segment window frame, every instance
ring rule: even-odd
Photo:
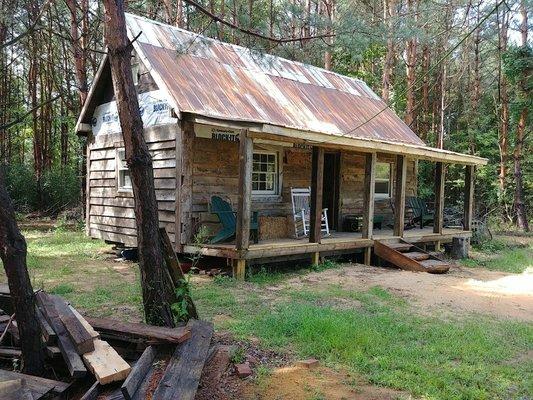
[[[281,191],[281,175],[280,158],[279,151],[273,150],[265,150],[253,149],[252,156],[252,197],[257,198],[270,198],[275,197],[280,195]],[[256,173],[253,169],[253,157],[257,154],[274,155],[275,159],[275,171],[271,174],[273,174],[275,179],[274,184],[274,190],[253,190],[253,174]],[[262,171],[257,171],[260,173]]]
[[[126,186],[120,183],[122,180],[125,181],[125,178],[121,180],[121,173],[125,171],[130,175],[130,183],[131,181],[131,174],[129,169],[126,164],[125,147],[117,147],[116,150],[115,163],[116,161],[116,187],[118,193],[131,193],[133,190],[132,186]],[[121,158],[121,153],[124,153],[124,158]]]
[[[380,178],[375,177],[374,190],[374,198],[377,199],[390,199],[392,194],[392,185],[393,177],[392,179],[393,164],[389,162],[383,161],[381,162],[377,162],[376,165],[376,170],[378,164],[383,164],[388,165],[389,171],[389,175],[388,179]],[[388,182],[388,192],[386,193],[377,193],[376,190],[376,184],[379,182]]]

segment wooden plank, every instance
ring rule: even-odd
[[[44,316],[57,335],[57,342],[71,376],[77,378],[85,376],[87,372],[80,357],[77,352],[75,347],[70,338],[55,308],[52,300],[43,292],[36,292],[36,298],[39,306]]]
[[[175,193],[176,199],[174,217],[176,242],[174,243],[176,252],[182,253],[183,249],[182,238],[182,208],[181,204],[182,196],[182,186],[184,181],[183,170],[183,160],[184,144],[183,138],[184,134],[182,129],[184,122],[178,125],[179,128],[176,133],[175,144],[176,165],[175,170]]]
[[[107,160],[115,159],[117,152],[116,148],[108,148],[104,149],[92,150],[90,156],[90,161]],[[151,150],[149,148],[151,157],[153,161],[158,160],[173,159],[175,156],[175,150],[172,148],[164,148]],[[168,143],[174,144],[173,141]]]
[[[16,347],[14,347],[0,346],[0,358],[10,360],[15,358],[20,359],[22,355],[20,348]]]
[[[100,384],[104,385],[113,382],[123,380],[127,377],[131,369],[129,365],[107,342],[100,339],[94,339],[94,350],[90,352],[83,354],[83,359],[91,372],[93,373]]]
[[[474,188],[475,170],[475,166],[465,166],[465,178],[464,201],[464,214],[463,229],[469,232],[472,228],[472,225],[474,197]]]
[[[81,398],[80,400],[97,400],[98,397],[100,393],[100,385],[98,381],[96,381],[91,386],[84,394]]]
[[[321,243],[321,226],[322,208],[323,186],[324,160],[324,149],[314,145],[312,155],[311,180],[310,217],[310,223],[309,242],[314,243]]]
[[[42,313],[40,309],[37,307],[36,309],[37,317],[39,321],[41,328],[42,334],[44,339],[47,344],[53,344],[57,341],[57,336],[55,332],[45,318]]]
[[[367,153],[365,156],[365,173],[363,189],[364,189],[363,196],[363,210],[362,233],[363,238],[371,239],[373,235],[374,204],[375,184],[375,176],[377,157],[376,153]]]
[[[86,150],[86,169],[85,174],[86,172],[85,191],[85,223],[86,223],[85,230],[86,235],[89,233],[90,213],[91,209],[90,198],[90,176],[91,164],[90,160],[91,144],[94,140],[94,136],[89,132],[87,139]]]
[[[433,227],[433,232],[438,234],[442,234],[443,230],[443,223],[444,201],[445,179],[445,165],[441,162],[437,162],[435,166],[435,207]]]
[[[141,339],[151,344],[172,343],[180,343],[190,338],[191,333],[189,327],[180,327],[174,328],[160,327],[139,323],[128,323],[106,318],[85,317],[91,326],[103,336],[110,334],[127,338]]]
[[[94,329],[87,321],[75,308],[70,305],[69,304],[69,308],[70,308],[72,312],[78,320],[85,328],[89,334],[93,339],[99,339],[100,337],[99,333],[95,330]]]
[[[407,164],[406,156],[398,155],[396,158],[395,189],[394,204],[394,225],[393,232],[394,236],[403,236],[404,230],[405,206],[406,186]]]
[[[70,385],[69,383],[28,375],[8,370],[0,369],[0,382],[19,379],[24,380],[27,386],[33,394],[37,394],[36,398],[39,398],[50,392],[57,394],[60,394],[67,390]]]
[[[175,232],[179,232],[181,245],[188,243],[192,240],[193,232],[192,207],[193,185],[192,171],[193,159],[193,149],[195,133],[194,132],[194,124],[185,120],[182,125],[181,162],[181,175],[180,200],[180,204],[176,206],[180,213],[180,225]]]
[[[77,316],[73,313],[72,309],[61,297],[54,295],[48,295],[52,301],[56,311],[78,353],[81,355],[94,350],[95,349],[93,336],[87,330],[86,325],[82,324]]]
[[[235,241],[237,250],[247,249],[249,245],[250,228],[251,208],[252,178],[253,146],[252,139],[248,137],[246,129],[240,133],[239,142],[239,173],[238,196],[236,215],[236,237]]]
[[[127,207],[105,206],[99,206],[95,205],[92,209],[92,216],[97,216],[102,217],[98,220],[94,219],[94,221],[106,225],[114,225],[127,227],[131,227],[131,221],[135,222],[135,216],[134,209]],[[174,214],[172,211],[159,210],[158,215],[160,222],[166,222],[173,223]]]
[[[135,393],[138,389],[152,365],[153,362],[156,356],[156,352],[154,346],[148,346],[144,351],[141,356],[135,364],[130,373],[124,382],[121,387],[121,391],[123,395],[126,400],[132,400]]]
[[[167,368],[153,395],[153,399],[169,399],[192,400],[194,399],[202,372],[208,353],[213,333],[213,328],[212,324],[204,321],[191,320],[190,325],[192,336],[190,340],[176,348]]]

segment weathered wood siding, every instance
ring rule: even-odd
[[[117,187],[116,156],[116,149],[123,147],[122,134],[111,134],[109,135],[100,135],[92,139],[89,145],[89,168],[88,231],[90,236],[106,240],[123,243],[128,246],[136,246],[136,230],[133,195],[131,192],[118,192]],[[176,178],[176,144],[175,140],[179,125],[166,125],[145,129],[145,136],[153,161],[156,195],[158,202],[160,225],[166,228],[172,242],[175,242]]]
[[[238,143],[227,141],[195,137],[193,145],[193,218],[195,227],[206,226],[212,233],[219,228],[217,217],[209,213],[208,206],[211,196],[218,195],[230,202],[234,210],[237,204],[238,182]],[[306,149],[279,147],[279,158],[281,166],[281,173],[282,185],[281,196],[273,196],[261,198],[253,197],[252,204],[252,210],[256,210],[265,216],[284,216],[291,215],[292,209],[290,187],[305,187],[310,185],[311,173],[311,151]],[[362,214],[364,163],[364,155],[352,153],[343,153],[341,159],[341,180],[340,184],[341,202],[340,208],[341,220],[343,215],[350,214]],[[416,188],[415,161],[409,161],[407,175],[407,195],[415,194]],[[392,219],[392,212],[389,199],[381,199],[376,201],[376,214],[386,215],[386,223]],[[394,156],[384,155],[378,155],[378,161],[389,162],[394,162]],[[293,232],[292,225],[287,231]],[[259,143],[255,148],[263,146]]]

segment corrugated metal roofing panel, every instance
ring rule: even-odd
[[[180,111],[223,119],[243,120],[335,135],[391,141],[419,145],[425,145],[406,124],[386,106],[384,102],[362,81],[309,65],[291,61],[238,46],[224,43],[174,27],[127,14],[126,19],[130,35],[134,37],[142,31],[137,41],[138,47],[164,82]]]

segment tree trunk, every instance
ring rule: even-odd
[[[415,86],[416,78],[417,52],[417,38],[415,36],[407,41],[406,48],[406,67],[407,89],[407,99],[405,119],[406,124],[410,126],[412,129],[416,129],[416,90]],[[407,0],[407,12],[410,14],[414,14],[415,25],[417,21],[417,10],[418,8],[416,0]]]
[[[505,75],[503,74],[501,64],[502,56],[507,49],[508,34],[507,36],[509,19],[506,10],[506,5],[501,5],[502,13],[498,12],[498,38],[499,70],[499,94],[501,107],[500,112],[500,123],[499,148],[500,154],[499,177],[499,193],[502,203],[504,203],[504,195],[506,187],[507,164],[508,158],[509,114],[509,102],[507,90],[507,81]],[[501,23],[500,21],[501,14]]]
[[[514,202],[514,206],[517,218],[517,226],[526,232],[529,232],[529,227],[524,199],[523,178],[521,161],[523,154],[523,150],[528,114],[528,108],[526,104],[522,109],[520,113],[517,129],[517,133],[515,146],[513,154],[514,162],[515,191]],[[521,30],[522,45],[525,49],[528,44],[527,42],[528,30],[528,21],[525,0],[521,0],[520,6],[520,10],[522,17]],[[520,83],[522,91],[527,94],[528,89],[527,87],[528,71],[524,67],[523,76]]]
[[[41,334],[39,322],[36,314],[35,301],[33,290],[26,265],[26,259],[27,249],[25,240],[18,228],[15,218],[15,214],[11,200],[4,185],[3,178],[0,173],[0,254],[7,277],[13,305],[15,313],[19,332],[23,363],[23,371],[28,374],[35,375],[44,375],[44,346],[41,340]]]
[[[395,58],[395,51],[393,28],[394,24],[395,10],[396,5],[394,0],[384,0],[383,10],[384,12],[384,19],[387,25],[387,49],[384,62],[382,78],[382,97],[386,104],[390,102],[390,94],[392,83],[392,76]]]
[[[133,83],[131,64],[131,44],[127,37],[123,0],[104,0],[106,28],[105,33],[107,43],[114,90],[124,140],[127,163],[131,174],[135,207],[136,224],[144,308],[146,321],[152,325],[174,326],[174,320],[170,305],[176,302],[176,296],[165,266],[159,234],[158,206],[155,193],[152,163],[152,159],[143,136],[143,127],[136,90]]]

